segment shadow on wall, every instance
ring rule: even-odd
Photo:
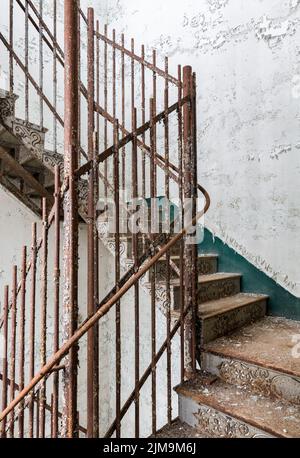
[[[219,272],[235,272],[243,274],[241,287],[243,292],[267,294],[270,298],[268,308],[268,314],[270,315],[283,317],[300,321],[300,299],[293,295],[265,274],[217,237],[214,237],[208,229],[205,229],[204,240],[198,247],[199,252],[204,253],[215,253],[219,256],[218,265]]]

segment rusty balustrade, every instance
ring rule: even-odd
[[[31,0],[9,1],[9,37],[0,32],[0,39],[9,56],[10,92],[15,90],[15,67],[19,66],[25,77],[24,93],[26,122],[31,120],[30,86],[39,98],[39,115],[41,128],[47,124],[46,108],[51,112],[52,123],[46,126],[52,139],[53,151],[61,154],[64,162],[64,175],[59,164],[55,167],[55,193],[51,206],[44,197],[41,225],[33,224],[31,250],[23,248],[20,268],[14,266],[11,292],[5,287],[0,327],[4,337],[4,351],[3,366],[0,371],[2,396],[1,437],[123,437],[125,417],[132,405],[134,418],[132,436],[141,437],[141,402],[149,399],[151,406],[151,424],[147,433],[155,435],[162,422],[171,423],[174,418],[172,391],[174,378],[182,381],[193,374],[196,368],[195,332],[197,295],[197,245],[188,243],[193,234],[191,229],[210,206],[208,193],[197,183],[196,82],[191,67],[178,68],[178,77],[171,76],[169,59],[165,58],[161,69],[155,51],[148,51],[143,44],[139,54],[132,38],[127,49],[125,36],[118,37],[114,29],[110,35],[107,25],[102,31],[91,7],[85,16],[77,0],[64,1],[64,45],[59,43],[57,2],[53,1],[53,23],[48,25],[41,1],[38,8]],[[101,319],[112,310],[114,314],[114,418],[103,424],[100,397],[105,387],[100,372]],[[111,199],[115,205],[115,228],[113,236],[114,276],[110,291],[103,297],[104,286],[99,274],[100,237],[97,228],[99,198]],[[142,234],[124,233],[130,244],[129,262],[124,264],[121,242],[124,235],[121,222],[123,213],[131,215],[130,201],[152,198],[147,217],[154,229]],[[133,292],[134,339],[132,344],[133,360],[133,384],[124,376],[123,337],[122,324],[126,318],[123,313],[125,293]],[[84,321],[79,321],[79,220],[87,225],[86,311]],[[143,278],[149,272],[148,298],[150,314],[149,333],[149,360],[141,362],[141,325]],[[155,206],[161,196],[179,201],[179,214],[173,221],[168,208],[164,221],[156,221]],[[29,25],[38,35],[39,78],[36,82],[30,71],[29,52]],[[14,42],[14,20],[17,8],[24,16],[24,61],[20,56]],[[163,419],[158,417],[158,379],[161,375],[159,364],[165,358],[166,362],[164,370],[166,409]],[[52,101],[46,94],[44,59],[45,49],[52,54],[53,70]],[[179,277],[180,303],[175,319],[173,315],[171,274]],[[58,109],[58,65],[64,70],[64,114]],[[84,380],[86,402],[78,398],[78,365],[85,367]],[[80,181],[86,184],[86,199],[85,212],[78,214]],[[160,258],[165,258],[166,270],[163,282],[158,280],[157,267]],[[157,287],[164,288],[163,315],[158,313]],[[186,199],[192,200],[192,216],[187,223],[184,204]],[[176,243],[179,248],[180,260],[179,267],[172,259],[172,250]],[[197,212],[196,199],[200,193],[204,195],[205,207]],[[174,352],[180,360],[179,374],[174,374]],[[58,129],[64,131],[64,148],[60,148]],[[84,402],[87,418],[82,423],[80,411]],[[79,351],[86,337],[86,350],[84,354]],[[151,387],[148,393],[142,391],[148,380]],[[29,337],[29,354],[24,350]],[[179,345],[175,346],[175,338],[179,333]],[[163,339],[156,334],[159,325]],[[168,227],[165,232],[161,228],[164,223]],[[126,385],[130,394],[124,394]]]

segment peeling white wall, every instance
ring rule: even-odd
[[[184,1],[172,0],[144,2],[137,0],[108,0],[106,18],[111,28],[116,28],[118,34],[124,31],[128,45],[130,37],[134,36],[137,49],[141,43],[157,49],[159,55],[168,55],[171,61],[170,68],[176,76],[176,64],[190,64],[197,73],[198,89],[198,151],[199,179],[209,192],[212,199],[212,206],[206,218],[206,224],[219,237],[295,295],[300,296],[300,285],[298,263],[300,252],[300,201],[299,197],[300,161],[300,97],[300,87],[300,12],[300,0],[212,0]]]

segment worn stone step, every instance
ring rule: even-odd
[[[176,387],[179,398],[179,419],[193,428],[197,428],[213,436],[224,438],[253,438],[272,437],[295,438],[300,437],[300,409],[290,403],[261,395],[256,395],[246,390],[227,383],[208,373],[201,373],[192,380]]]
[[[206,343],[225,335],[264,317],[267,310],[267,303],[268,297],[264,295],[259,295],[243,293],[238,293],[238,294],[225,298],[221,298],[214,301],[205,302],[198,305],[198,316],[202,322],[203,338],[203,342]]]
[[[295,353],[296,337],[300,335],[300,322],[274,317],[266,317],[237,331],[229,336],[218,339],[206,345],[202,354],[202,368],[218,376],[227,382],[244,388],[257,394],[261,394],[288,401],[295,404],[300,405],[300,360]]]
[[[199,276],[198,293],[198,304],[201,304],[205,302],[212,301],[234,295],[240,292],[240,285],[241,275],[233,273],[215,273],[207,275]],[[177,283],[173,283],[174,287],[174,302],[175,308],[179,307],[180,301],[180,285],[177,280]]]

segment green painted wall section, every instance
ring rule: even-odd
[[[205,229],[203,242],[199,244],[199,252],[204,253],[217,253],[219,257],[218,271],[223,272],[228,272],[239,273],[243,274],[241,287],[243,292],[258,293],[266,294],[270,297],[269,302],[268,311],[268,315],[279,316],[295,320],[300,320],[300,299],[290,293],[261,271],[217,237],[213,237],[209,230]]]

